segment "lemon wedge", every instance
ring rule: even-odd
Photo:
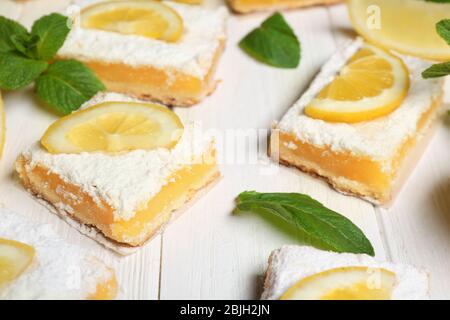
[[[383,47],[396,50],[403,53],[428,59],[441,61],[450,59],[450,48],[446,42],[437,34],[435,25],[441,20],[450,17],[450,5],[447,3],[441,3],[412,0],[346,0],[352,23],[356,30],[369,41]]]
[[[391,296],[396,280],[396,276],[393,272],[380,268],[356,267],[343,267],[325,271],[302,279],[284,293],[280,300],[389,300]]]
[[[346,122],[350,123],[369,120],[389,114],[401,104],[409,89],[409,75],[408,70],[401,59],[379,48],[366,44],[355,54],[341,70],[331,83],[324,87],[314,99],[305,108],[305,114],[313,118],[320,119],[331,122]]]
[[[1,95],[1,92],[0,95],[0,160],[2,156],[5,139],[5,116],[3,108],[3,103]]]
[[[35,251],[33,247],[23,243],[12,240],[9,240],[0,238],[0,287],[9,282],[14,280],[20,276],[26,269],[31,263],[35,254]]]
[[[147,103],[121,102],[106,102],[74,113],[58,120],[49,127],[41,140],[42,145],[51,153],[105,152],[112,153],[142,149],[148,150],[161,147],[166,148],[171,148],[177,143],[183,133],[183,125],[176,114],[164,106]]]
[[[81,11],[80,19],[82,28],[97,29],[129,35],[136,35],[171,42],[175,42],[181,37],[183,30],[183,21],[180,15],[172,8],[158,1],[148,0],[135,0],[133,1],[107,1],[98,3],[87,7]]]

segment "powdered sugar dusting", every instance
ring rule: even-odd
[[[353,266],[362,266],[376,268],[382,268],[396,273],[396,282],[391,296],[392,300],[402,300],[429,299],[428,277],[427,273],[423,271],[407,265],[397,264],[386,262],[381,262],[367,255],[361,254],[337,253],[318,250],[307,246],[295,246],[284,246],[280,249],[276,250],[271,254],[270,263],[265,282],[265,291],[263,292],[262,299],[277,299],[293,285],[303,278],[324,271],[335,268]]]
[[[0,299],[85,299],[96,291],[97,283],[107,281],[112,275],[110,270],[102,263],[88,255],[86,251],[64,241],[56,234],[51,225],[34,223],[22,215],[0,208],[0,217],[2,222],[0,226],[0,237],[25,243],[34,247],[36,251],[36,256],[31,266],[17,279],[4,287],[0,288]]]
[[[214,10],[167,1],[163,2],[179,13],[183,20],[184,26],[184,32],[181,39],[174,43],[170,43],[139,36],[127,35],[111,32],[82,28],[76,24],[68,36],[64,45],[57,54],[63,58],[76,58],[80,60],[89,61],[95,60],[110,63],[123,63],[134,67],[151,66],[161,69],[170,68],[203,79],[206,75],[213,63],[214,56],[221,43],[225,38],[226,21],[228,13],[224,7]],[[100,0],[76,0],[72,2],[82,7],[98,2]]]
[[[337,52],[324,66],[309,88],[280,121],[277,127],[286,132],[292,133],[300,140],[321,147],[327,146],[338,152],[343,151],[358,155],[362,155],[381,160],[391,159],[396,153],[401,145],[410,137],[416,133],[418,123],[421,117],[428,109],[434,100],[438,99],[442,92],[442,80],[422,80],[421,72],[428,67],[430,63],[413,57],[401,56],[409,70],[411,87],[408,94],[400,107],[387,116],[370,121],[355,124],[337,123],[332,123],[310,118],[304,114],[304,109],[323,87],[332,81],[338,72],[363,44],[362,39],[358,39]]]
[[[43,165],[53,173],[57,174],[65,181],[79,186],[100,205],[104,199],[114,210],[114,221],[127,220],[133,218],[136,211],[144,207],[150,199],[158,193],[164,185],[168,183],[171,175],[183,167],[199,160],[206,151],[211,147],[212,141],[210,137],[202,135],[200,128],[196,123],[187,123],[181,139],[173,149],[160,148],[148,151],[140,150],[115,155],[99,153],[63,154],[50,154],[37,143],[23,154],[30,162],[25,170],[31,170],[37,165]],[[83,107],[88,107],[93,104],[106,101],[131,101],[128,97],[118,94],[101,93]]]

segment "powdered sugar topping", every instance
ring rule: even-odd
[[[86,251],[64,241],[56,234],[51,225],[45,224],[37,224],[32,222],[24,216],[0,208],[0,217],[2,222],[0,226],[0,237],[25,243],[34,247],[36,251],[36,255],[32,264],[24,273],[11,283],[0,289],[0,299],[86,299],[90,295],[95,293],[97,284],[108,280],[112,275],[110,270],[103,264],[94,258],[88,255]]]

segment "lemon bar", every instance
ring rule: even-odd
[[[257,11],[269,10],[286,9],[296,8],[317,5],[328,5],[337,3],[342,1],[340,0],[228,0],[229,4],[234,11],[241,13],[247,13]]]
[[[185,123],[183,132],[176,145],[170,148],[162,147],[149,150],[137,150],[112,154],[99,152],[66,153],[54,154],[50,153],[39,144],[33,146],[19,157],[16,163],[16,168],[23,183],[30,192],[52,205],[60,216],[86,234],[113,250],[122,254],[133,253],[133,247],[140,246],[160,232],[171,219],[177,216],[188,203],[211,185],[220,175],[216,161],[214,142],[210,136],[203,135],[199,126],[195,123]],[[116,93],[102,93],[93,98],[80,112],[88,110],[91,106],[110,101],[131,101],[132,99]]]
[[[269,300],[277,299],[288,300],[420,300],[429,299],[429,282],[428,275],[425,271],[411,266],[378,261],[374,258],[363,254],[339,253],[323,251],[306,246],[299,246],[289,245],[273,251],[270,256],[266,273],[262,298]]]
[[[58,59],[76,59],[83,62],[95,71],[109,91],[117,92],[135,96],[141,99],[158,101],[167,105],[190,106],[199,102],[214,90],[216,85],[214,74],[225,44],[227,11],[224,7],[216,9],[208,9],[196,6],[166,1],[162,2],[176,11],[183,20],[183,33],[180,39],[175,42],[170,42],[148,38],[143,36],[132,35],[81,27],[80,23],[75,22],[63,46],[58,53]],[[74,1],[82,10],[88,6],[100,2],[95,0],[87,1]]]
[[[102,262],[85,251],[67,242],[59,237],[50,225],[35,223],[24,216],[5,209],[0,209],[0,270],[0,300],[35,299],[115,299],[118,288],[114,271]]]
[[[342,122],[331,122],[307,116],[304,110],[336,76],[346,64],[365,44],[359,39],[339,51],[326,63],[309,88],[303,95],[274,127],[271,139],[271,155],[284,164],[298,168],[303,171],[322,177],[336,189],[344,193],[358,196],[377,204],[387,204],[392,200],[413,166],[416,158],[427,141],[424,137],[440,114],[443,92],[441,80],[426,80],[421,77],[421,72],[431,64],[422,60],[402,55],[403,62],[409,73],[409,90],[397,108],[386,115],[369,120],[352,123]]]

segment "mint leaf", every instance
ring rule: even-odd
[[[53,12],[52,14],[42,17],[33,24],[31,35],[39,37],[39,40],[36,45],[35,52],[37,58],[43,60],[48,60],[52,59],[63,44],[70,30],[68,26],[68,18],[62,15]]]
[[[24,27],[18,23],[2,16],[0,16],[0,52],[5,52],[12,51],[16,49],[15,45],[11,39],[11,37],[16,36],[24,36],[28,35],[28,31]]]
[[[295,193],[261,193],[253,192],[243,192],[238,196],[235,213],[250,211],[262,214],[268,214],[277,216],[296,228],[305,236],[309,238],[312,244],[322,249],[330,250],[338,252],[363,253],[374,256],[374,250],[370,242],[358,227],[345,217],[325,207],[317,201],[306,195]]]
[[[436,78],[445,76],[450,75],[450,62],[445,62],[443,63],[435,64],[430,67],[424,71],[422,73],[422,77],[425,79],[432,78]]]
[[[39,97],[55,110],[57,113],[65,115],[69,114],[73,111],[78,109],[82,104],[92,98],[98,92],[105,89],[104,85],[99,81],[91,70],[80,62],[73,60],[67,60],[65,61],[58,61],[50,65],[46,72],[37,78],[36,83],[36,91]]]
[[[16,50],[26,56],[30,58],[35,59],[35,57],[33,53],[33,48],[35,48],[38,41],[39,41],[39,37],[35,36],[32,36],[28,34],[19,34],[11,36],[11,41],[14,45]]]
[[[0,88],[6,90],[12,90],[21,88],[33,82],[41,73],[45,71],[48,65],[47,62],[30,59],[18,53],[12,52],[0,53]]]
[[[437,33],[450,45],[450,19],[444,19],[437,23],[436,26]]]
[[[251,32],[240,41],[239,46],[248,54],[259,61],[275,67],[286,68],[295,68],[299,65],[301,52],[301,46],[299,41],[291,28],[280,13],[277,12],[263,22],[261,26]]]

